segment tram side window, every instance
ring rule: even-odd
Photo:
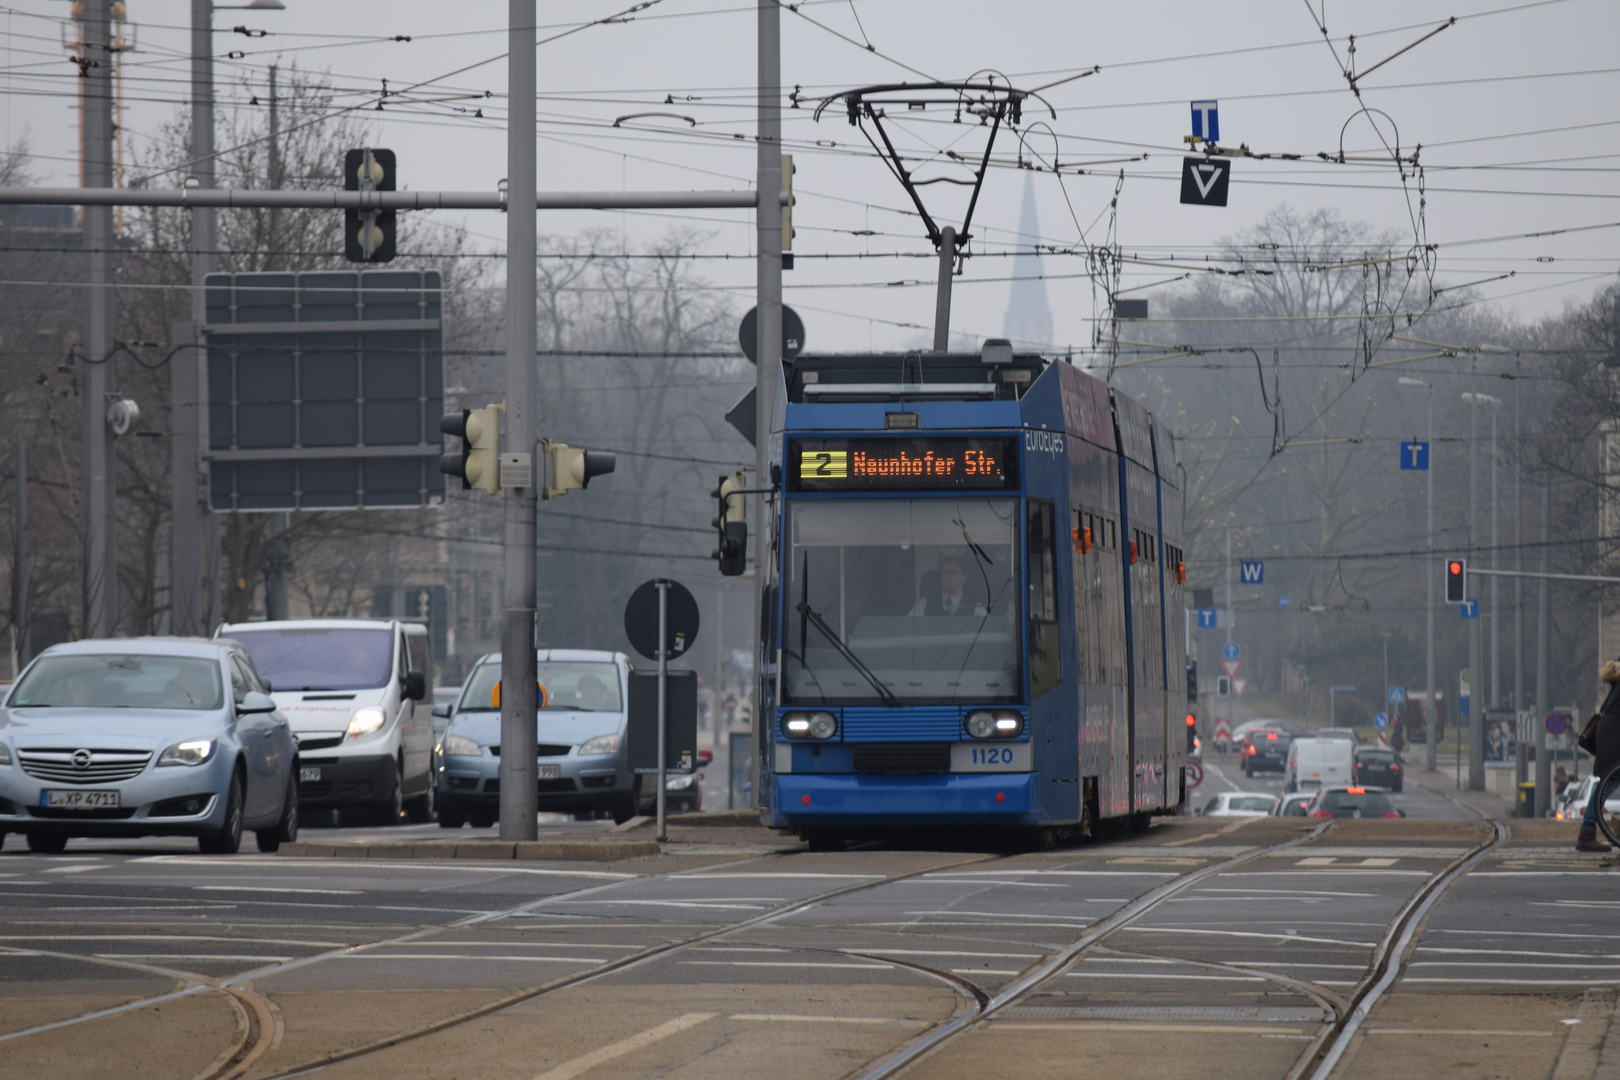
[[[1031,697],[1036,697],[1055,687],[1061,680],[1061,657],[1059,629],[1057,620],[1055,515],[1053,503],[1043,500],[1030,500],[1028,507],[1029,639],[1029,662]]]

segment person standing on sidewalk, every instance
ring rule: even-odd
[[[1598,816],[1603,812],[1606,799],[1615,786],[1602,784],[1601,779],[1620,762],[1620,661],[1610,660],[1600,667],[1600,679],[1609,688],[1600,709],[1596,734],[1597,750],[1593,773],[1599,779],[1593,786],[1592,795],[1583,817],[1575,846],[1577,851],[1599,853],[1611,851],[1611,846],[1597,838]]]

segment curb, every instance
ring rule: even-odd
[[[626,860],[662,854],[661,846],[653,840],[617,840],[504,842],[483,840],[460,842],[385,843],[375,844],[294,842],[282,844],[277,855],[295,858],[393,859],[467,859],[512,861],[543,860],[601,862]]]
[[[735,810],[685,813],[666,816],[666,824],[683,826],[734,827],[761,826],[761,811],[757,809]]]

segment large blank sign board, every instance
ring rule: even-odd
[[[214,510],[304,510],[426,506],[443,500],[444,476],[436,467],[444,443],[438,429],[443,397],[441,276],[437,271],[388,271],[209,274],[205,331],[208,363],[210,502]]]

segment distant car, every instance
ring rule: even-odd
[[[550,649],[537,652],[538,678],[546,691],[546,703],[538,714],[537,779],[540,811],[586,814],[607,810],[620,824],[653,805],[657,781],[647,784],[630,771],[626,741],[629,660],[624,654],[604,651]],[[457,704],[436,708],[451,715],[442,739],[438,794],[439,823],[443,828],[487,827],[498,820],[501,742],[498,690],[501,674],[501,654],[483,656],[470,673]]]
[[[1247,731],[1239,745],[1239,750],[1243,771],[1247,777],[1259,772],[1285,772],[1291,737],[1286,731],[1273,728],[1261,728]]]
[[[1313,733],[1316,738],[1330,738],[1347,740],[1354,744],[1359,745],[1360,741],[1359,736],[1350,728],[1324,728]]]
[[[49,647],[26,668],[0,706],[0,832],[22,832],[32,852],[59,853],[74,836],[194,836],[204,854],[229,854],[238,851],[243,829],[255,829],[260,850],[272,851],[297,837],[299,816],[297,743],[245,650],[233,641],[169,638],[82,640]]]
[[[1393,750],[1383,748],[1362,746],[1356,748],[1355,755],[1356,772],[1355,779],[1358,784],[1385,788],[1393,792],[1403,791],[1403,771],[1401,762]]]
[[[1264,728],[1277,726],[1274,721],[1263,719],[1255,719],[1234,725],[1231,731],[1231,739],[1234,744],[1241,742],[1242,738],[1250,731]]]
[[[1195,816],[1222,817],[1258,817],[1269,816],[1278,802],[1278,796],[1260,792],[1229,792],[1215,795]]]
[[[1567,784],[1562,794],[1556,798],[1552,810],[1552,816],[1559,820],[1577,820],[1581,819],[1590,800],[1596,780],[1595,776],[1589,775]],[[1609,793],[1609,797],[1605,802],[1604,812],[1606,816],[1620,815],[1620,787]]]
[[[1308,816],[1315,818],[1404,818],[1406,812],[1396,809],[1386,790],[1351,785],[1350,787],[1327,787],[1318,792],[1308,807]]]
[[[1289,748],[1285,776],[1285,792],[1351,785],[1356,782],[1354,773],[1355,745],[1344,738],[1331,737],[1306,737],[1294,739]]]
[[[702,808],[703,769],[714,760],[712,751],[704,749],[697,751],[698,763],[691,773],[666,774],[666,813],[699,812]]]
[[[1279,801],[1276,808],[1273,812],[1274,816],[1287,817],[1307,817],[1308,805],[1316,796],[1315,791],[1286,793]]]

